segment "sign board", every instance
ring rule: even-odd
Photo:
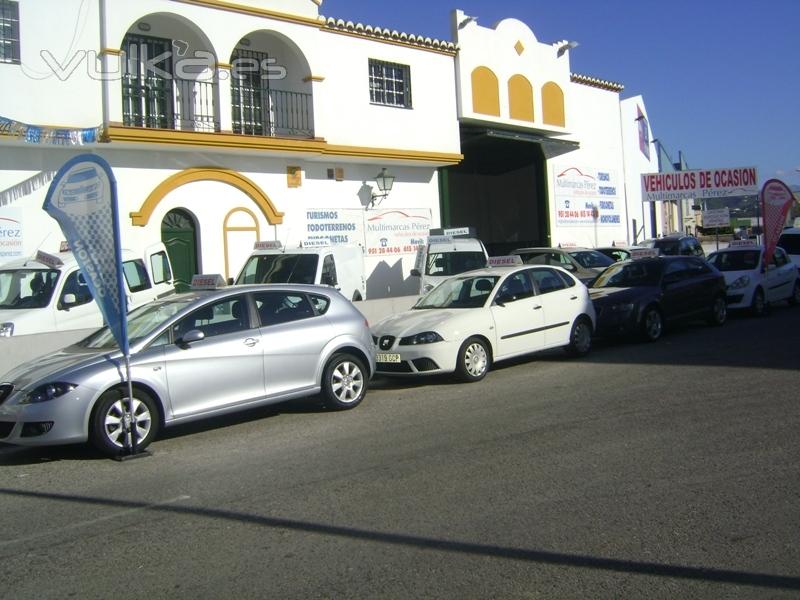
[[[658,257],[660,253],[658,249],[652,248],[630,248],[631,259],[635,259],[650,258]]]
[[[2,215],[0,215],[0,260],[23,256],[23,236],[22,215],[19,209],[4,209]]]
[[[754,195],[759,193],[757,170],[754,166],[705,170],[678,171],[666,173],[650,173],[641,175],[642,199],[647,202],[660,201],[676,201],[686,199],[704,199]]]
[[[403,255],[415,254],[418,247],[425,245],[431,224],[431,209],[421,209],[405,208],[397,209],[371,210],[365,213],[364,231],[366,254],[371,257],[392,256],[399,257]]]
[[[702,212],[703,226],[705,228],[711,228],[730,227],[730,213],[728,207],[717,209],[710,209]]]
[[[495,267],[502,266],[513,266],[522,265],[523,263],[521,256],[517,255],[511,255],[507,256],[501,256],[489,257],[488,262],[489,266]]]
[[[620,194],[621,184],[618,180],[615,172],[608,169],[574,165],[559,165],[554,168],[554,182],[555,216],[556,224],[560,226],[620,226],[623,222],[622,212],[623,204]]]
[[[777,179],[771,179],[764,184],[761,193],[761,203],[764,227],[764,265],[769,264],[787,218],[788,212],[794,200],[794,196],[791,190],[781,181]]]

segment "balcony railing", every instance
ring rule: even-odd
[[[154,76],[144,78],[124,76],[122,82],[123,122],[125,126],[211,132],[220,131],[215,95],[215,82],[186,79],[170,79]]]
[[[309,138],[314,136],[313,111],[312,94],[270,89],[248,89],[240,88],[232,90],[233,114],[233,121],[232,125],[234,133],[253,135]]]

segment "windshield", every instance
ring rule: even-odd
[[[800,234],[794,233],[785,233],[780,236],[777,245],[784,249],[789,254],[800,254]]]
[[[609,257],[597,251],[591,250],[572,251],[570,254],[583,268],[604,268],[613,264],[615,261]]]
[[[634,261],[623,263],[616,263],[601,273],[591,286],[592,288],[631,287],[658,286],[660,280],[662,264],[657,260],[649,261]]]
[[[128,338],[130,345],[147,336],[163,324],[167,320],[197,300],[196,293],[174,295],[164,299],[151,302],[138,307],[128,315],[127,324]],[[104,327],[76,344],[81,347],[91,349],[110,349],[117,348],[118,344],[111,331],[108,327]]]
[[[474,277],[459,277],[446,280],[418,301],[412,309],[420,309],[469,308],[476,308],[484,306],[492,290],[499,280],[499,276],[491,276],[483,275]]]
[[[0,309],[19,309],[42,308],[48,306],[52,297],[60,272],[56,270],[30,269],[18,269],[14,270],[0,271]]]
[[[655,248],[659,250],[661,254],[670,256],[673,255],[679,255],[679,240],[661,239],[648,239],[643,241],[638,244],[639,247],[650,248]]]
[[[319,256],[315,254],[269,254],[251,256],[235,283],[240,284],[287,283],[310,284],[315,283]]]
[[[719,271],[732,271],[751,270],[755,269],[759,266],[760,250],[742,250],[738,251],[732,251],[715,253],[708,257],[708,262],[715,266]]]
[[[462,251],[458,252],[452,252],[432,253],[428,255],[425,275],[444,276],[452,276],[472,270],[487,267],[487,261],[486,256],[483,252],[477,251]]]

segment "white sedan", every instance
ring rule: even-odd
[[[800,304],[800,279],[798,279],[798,267],[789,259],[783,248],[777,247],[769,265],[762,267],[763,248],[748,241],[732,242],[728,248],[719,250],[709,255],[708,261],[725,275],[728,307],[732,309],[749,309],[755,317],[762,315],[770,303],[786,300],[791,304]]]
[[[386,375],[411,375],[455,372],[460,379],[470,382],[482,380],[493,362],[555,347],[563,347],[573,355],[583,355],[590,351],[595,321],[595,312],[586,287],[572,275],[559,267],[520,265],[511,267],[491,267],[451,277],[420,299],[411,310],[388,317],[375,324],[372,329],[374,341],[377,347],[376,372]]]

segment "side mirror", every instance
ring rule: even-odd
[[[410,271],[410,275],[414,277],[421,277],[421,274],[419,270],[415,268]]]
[[[205,336],[203,332],[197,329],[193,329],[185,333],[179,341],[184,344],[188,344],[199,341],[204,340]]]
[[[570,263],[567,263],[562,265],[567,271],[574,272],[576,269],[575,265],[574,265]]]
[[[499,306],[504,307],[508,303],[514,301],[514,296],[509,294],[499,294],[496,297],[494,302]]]
[[[75,294],[71,293],[66,293],[62,298],[62,304],[67,307],[68,307],[77,303],[77,299]]]
[[[230,276],[227,280],[227,285],[231,286],[234,285],[234,279],[231,277]]]

